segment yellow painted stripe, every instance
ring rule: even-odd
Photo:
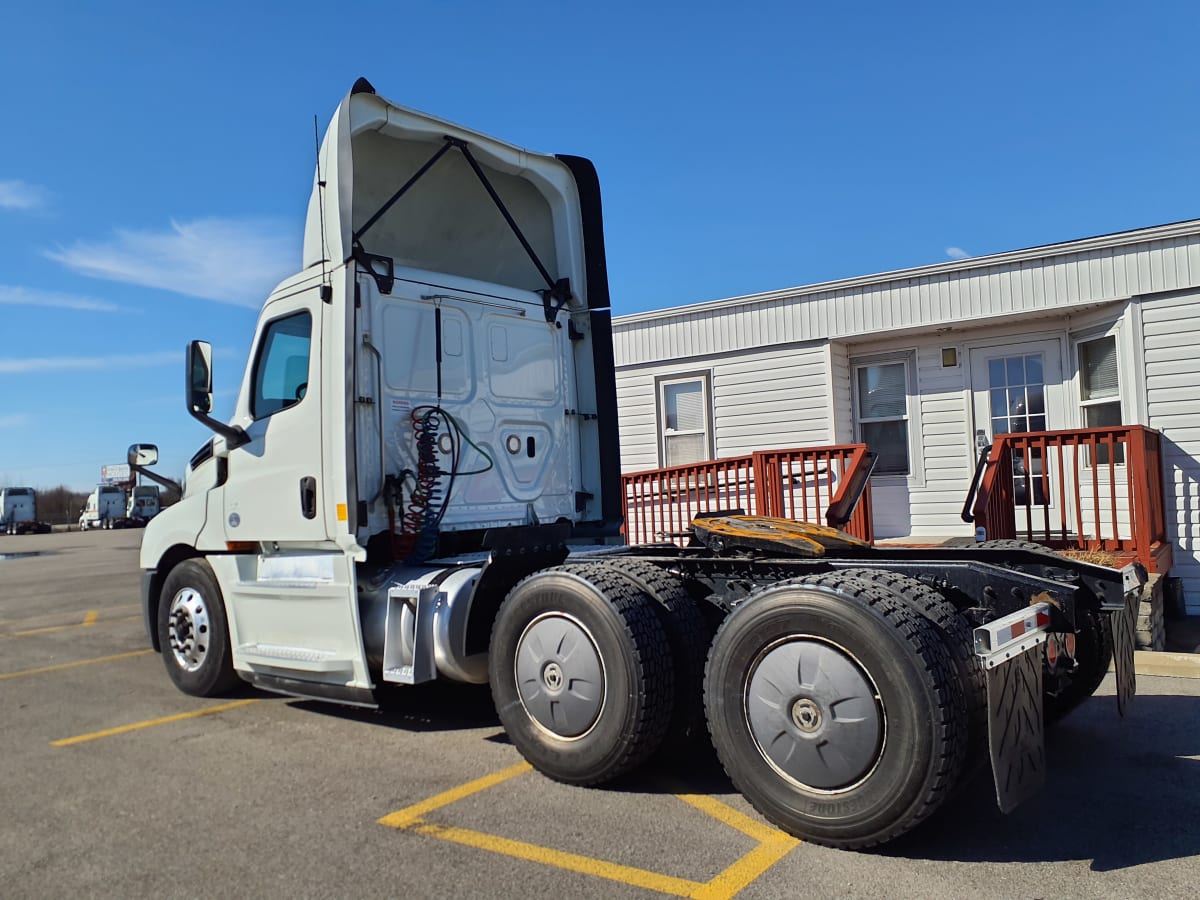
[[[59,671],[82,666],[101,663],[146,655],[156,651],[150,649],[141,650],[61,664],[0,674],[0,680],[3,680]]]
[[[95,625],[99,618],[91,618],[80,623],[76,623],[44,627],[13,632],[1,636],[14,637],[29,636],[56,632]],[[104,623],[126,621],[143,618],[139,616],[125,616],[111,619],[105,619]],[[93,611],[89,616],[98,616]]]
[[[95,624],[99,615],[98,611],[92,610],[87,613],[82,624],[85,627],[91,626]]]
[[[378,820],[379,824],[479,849],[666,894],[703,900],[729,900],[787,855],[801,842],[706,795],[679,793],[677,798],[756,841],[758,845],[708,882],[703,883],[622,865],[458,827],[425,822],[423,816],[530,771],[529,763],[521,763],[495,773],[482,777],[390,814]]]
[[[259,698],[249,698],[203,709],[139,722],[63,739],[52,741],[51,747],[64,747],[147,728],[217,713],[259,702]]]
[[[0,620],[0,627],[7,627],[29,625],[50,620],[60,620],[65,616],[87,612],[87,610],[58,610],[52,613],[10,620]],[[105,607],[105,612],[117,612],[140,609],[140,604],[128,603]]]
[[[740,832],[750,838],[760,842],[772,841],[787,836],[782,832],[750,817],[709,796],[689,793],[675,793],[676,797],[707,815]]]
[[[426,823],[414,823],[411,829],[420,834],[438,838],[460,844],[558,868],[681,897],[692,897],[707,886],[699,883],[539,846],[460,828]]]
[[[418,821],[420,817],[464,798],[492,787],[530,771],[532,768],[528,763],[522,762],[498,772],[482,777],[418,803],[392,813],[378,820],[379,824],[402,829]]]
[[[691,895],[696,900],[727,900],[734,896],[757,879],[769,868],[781,860],[801,842],[785,834],[777,832],[777,837],[770,841],[763,842],[715,877],[700,889]]]

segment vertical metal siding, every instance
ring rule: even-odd
[[[1142,302],[1148,425],[1163,433],[1163,469],[1168,535],[1176,549],[1172,574],[1182,579],[1189,613],[1200,614],[1200,390],[1200,361],[1196,349],[1200,344],[1200,290],[1159,298],[1146,298]],[[1189,253],[1177,254],[1174,259],[1190,266],[1189,254],[1196,248],[1189,248]]]

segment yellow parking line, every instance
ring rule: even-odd
[[[66,663],[43,667],[0,674],[0,680],[4,680],[33,675],[59,671],[76,667],[141,656],[156,652],[151,649],[141,650]]]
[[[95,626],[99,620],[97,612],[90,612],[83,622],[51,626],[12,632],[6,634],[0,633],[4,637],[20,637],[51,633],[83,627]],[[143,618],[136,615],[104,619],[104,623],[127,621]]]
[[[57,611],[18,619],[0,620],[0,628],[35,624],[50,619],[60,620],[65,616],[88,611],[72,610],[59,610]],[[132,603],[126,603],[106,607],[104,611],[109,613],[140,609],[140,604]]]
[[[698,882],[622,865],[463,828],[426,822],[423,816],[530,771],[529,763],[522,763],[472,781],[378,819],[379,824],[467,846],[676,896],[706,900],[729,900],[800,844],[799,840],[755,820],[707,795],[679,793],[677,797],[712,818],[738,831],[757,842],[757,846],[707,882]]]
[[[674,796],[709,816],[740,832],[753,840],[765,842],[779,839],[782,833],[776,829],[758,821],[734,809],[710,796],[676,791]]]
[[[417,822],[411,829],[417,833],[550,866],[680,897],[698,896],[697,892],[705,888],[704,884],[635,868],[460,828]]]
[[[259,702],[260,698],[249,698],[199,710],[167,716],[53,741],[49,744],[54,747],[65,747],[155,726],[217,713]]]
[[[787,834],[776,832],[776,837],[760,844],[717,875],[700,889],[690,896],[695,900],[728,900],[753,882],[772,866],[781,860],[801,842]]]
[[[472,781],[423,801],[390,814],[378,820],[379,824],[399,829],[403,829],[418,821],[421,816],[533,770],[529,763],[523,762],[518,764]]]

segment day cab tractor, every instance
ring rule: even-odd
[[[991,764],[1000,805],[1009,810],[1044,782],[1043,722],[1063,715],[1094,692],[1115,657],[1121,708],[1133,697],[1132,615],[1144,569],[1110,570],[1009,541],[959,549],[876,548],[831,528],[730,514],[695,520],[691,545],[623,546],[615,381],[599,184],[588,159],[534,153],[387,101],[360,79],[338,107],[321,144],[305,229],[302,268],[265,299],[231,420],[213,417],[212,348],[193,341],[186,356],[188,411],[215,433],[188,465],[182,500],[148,522],[141,550],[143,604],[149,636],[177,687],[192,695],[216,696],[245,681],[268,691],[371,707],[387,688],[439,679],[490,686],[499,717],[514,746],[541,772],[566,784],[595,785],[618,778],[661,752],[678,761],[709,737],[734,784],[768,820],[807,841],[858,849],[894,839],[931,814],[976,764]],[[158,459],[153,445],[134,445],[128,461],[142,473]]]
[[[0,534],[16,535],[29,534],[43,534],[50,533],[52,529],[50,524],[38,520],[36,493],[34,489],[26,487],[0,487]]]

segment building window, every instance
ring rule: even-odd
[[[878,454],[878,460],[874,471],[875,475],[907,475],[911,474],[908,398],[909,392],[908,365],[902,361],[856,366],[857,412],[856,422],[859,439]]]
[[[711,458],[712,443],[709,410],[709,378],[707,374],[659,379],[658,384],[658,399],[661,466],[667,467],[683,465],[705,461]]]
[[[1077,344],[1082,425],[1086,428],[1105,428],[1123,425],[1120,395],[1119,364],[1116,337],[1111,335],[1092,340],[1082,341]],[[1106,465],[1109,461],[1108,446],[1102,445],[1097,448],[1097,462]],[[1124,464],[1124,448],[1117,445],[1115,464]]]

